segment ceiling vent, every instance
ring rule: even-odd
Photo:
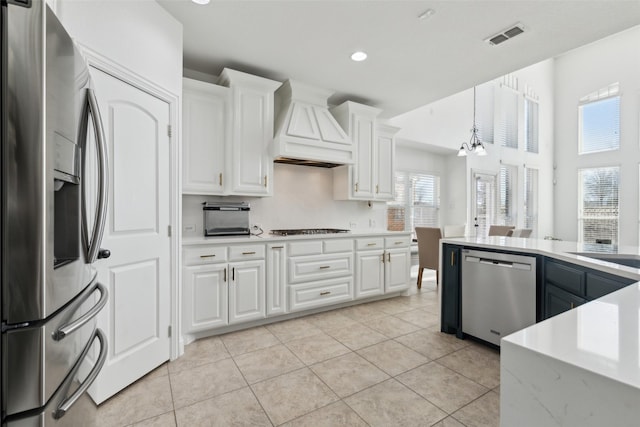
[[[502,43],[524,32],[524,26],[520,23],[518,23],[513,26],[497,34],[484,40],[493,45],[497,45]]]

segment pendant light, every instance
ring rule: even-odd
[[[476,88],[474,85],[473,92],[474,97],[473,112],[473,126],[471,130],[471,137],[468,143],[467,142],[463,142],[458,152],[457,156],[461,157],[463,156],[467,156],[467,150],[480,156],[486,156],[487,154],[486,150],[478,135],[478,129],[476,123]]]

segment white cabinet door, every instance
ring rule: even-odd
[[[229,324],[244,322],[250,320],[265,318],[265,262],[263,260],[232,263],[228,265],[231,273],[231,279],[229,283]]]
[[[381,249],[380,251],[369,251],[357,253],[356,283],[355,290],[355,298],[361,298],[383,294],[384,292],[384,268],[383,259],[384,253]]]
[[[169,336],[170,316],[171,239],[168,234],[171,208],[170,197],[170,138],[167,131],[170,121],[170,105],[160,99],[102,71],[91,68],[100,111],[103,118],[108,149],[109,167],[109,189],[107,221],[101,246],[111,251],[111,258],[98,260],[94,265],[98,272],[98,280],[109,288],[108,306],[99,314],[98,325],[108,336],[108,356],[106,364],[90,390],[90,394],[96,402],[100,403],[170,358],[170,340]]]
[[[230,69],[224,69],[219,80],[222,85],[229,87],[231,91],[232,117],[231,149],[232,153],[230,166],[233,170],[230,190],[232,194],[267,196],[272,195],[272,182],[273,160],[270,154],[269,149],[273,139],[274,113],[274,92],[282,83]]]
[[[183,284],[183,333],[194,332],[226,325],[228,321],[227,303],[228,297],[227,292],[227,263],[222,264],[213,264],[201,266],[184,267]]]
[[[374,163],[375,120],[375,119],[364,115],[354,114],[352,117],[353,137],[356,148],[356,162],[353,167],[354,190],[353,195],[354,198],[371,200],[375,196],[373,169]]]
[[[406,248],[401,249],[388,249],[385,254],[385,293],[404,290],[408,288],[410,279],[410,249]]]
[[[375,160],[376,159],[375,175],[377,180],[375,198],[378,200],[394,200],[394,161],[395,151],[393,134],[379,132],[377,140]]]
[[[266,265],[266,315],[269,316],[282,314],[286,313],[286,255],[284,243],[267,244]]]
[[[228,109],[229,89],[225,87],[183,78],[183,194],[224,194],[226,179],[226,146],[228,138]]]

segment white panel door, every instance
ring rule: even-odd
[[[109,165],[109,194],[107,222],[101,247],[111,250],[111,258],[96,261],[99,280],[109,287],[109,302],[98,318],[98,325],[107,333],[109,350],[107,362],[89,393],[97,403],[101,402],[169,359],[170,355],[169,327],[170,323],[170,239],[167,234],[170,221],[170,140],[168,134],[170,111],[168,103],[92,67],[91,71],[107,138]]]
[[[383,250],[378,251],[369,251],[357,254],[357,264],[355,294],[355,298],[362,298],[370,296],[379,295],[384,293],[384,265],[382,260],[383,254]]]
[[[286,256],[284,243],[267,244],[266,291],[266,316],[283,314],[286,313],[286,292],[285,288],[286,284]]]
[[[393,136],[385,135],[381,134],[378,139],[376,161],[376,174],[377,178],[376,191],[376,199],[381,200],[393,200],[394,198],[394,152],[394,143]]]
[[[410,250],[407,248],[403,249],[390,249],[385,252],[385,293],[404,290],[408,288],[410,279]]]
[[[229,283],[229,324],[237,323],[255,319],[260,319],[265,317],[265,263],[262,259],[258,261],[248,261],[229,264],[229,269],[231,272],[231,280]]]

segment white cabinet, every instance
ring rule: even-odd
[[[356,260],[357,266],[356,271],[355,298],[362,298],[405,290],[409,286],[410,274],[410,236],[403,236],[383,238],[361,238],[356,240]]]
[[[286,302],[286,252],[284,243],[271,243],[267,245],[266,262],[266,315],[270,316],[287,313]]]
[[[184,268],[183,281],[183,332],[194,332],[224,326],[228,323],[228,307],[227,303],[228,297],[228,288],[226,280],[226,264],[214,264],[199,266],[189,266]]]
[[[293,312],[349,301],[353,299],[354,256],[352,239],[313,239],[315,240],[288,242],[287,247],[288,256],[287,263],[287,284],[289,304],[289,311]]]
[[[229,269],[231,273],[231,279],[229,285],[229,324],[233,324],[265,317],[265,264],[264,260],[257,260],[232,263],[229,264]]]
[[[229,88],[231,93],[231,134],[230,138],[231,156],[230,164],[232,168],[230,188],[230,194],[257,196],[267,196],[272,195],[273,160],[269,152],[273,137],[274,109],[274,92],[282,83],[229,69],[224,69],[218,81],[221,85]]]
[[[182,185],[184,194],[199,194],[218,195],[225,194],[225,184],[227,180],[226,167],[228,160],[226,156],[229,126],[229,101],[230,89],[225,87],[185,78],[183,84],[183,179]]]
[[[265,317],[265,245],[246,244],[248,245],[190,247],[185,249],[183,256],[185,263],[183,271],[183,332],[190,333],[263,318]]]
[[[379,123],[377,117],[382,110],[348,101],[331,110],[337,120],[348,132],[354,143],[356,152],[356,159],[354,165],[347,165],[334,168],[334,200],[392,200],[394,187],[395,135],[400,129],[388,125]]]

